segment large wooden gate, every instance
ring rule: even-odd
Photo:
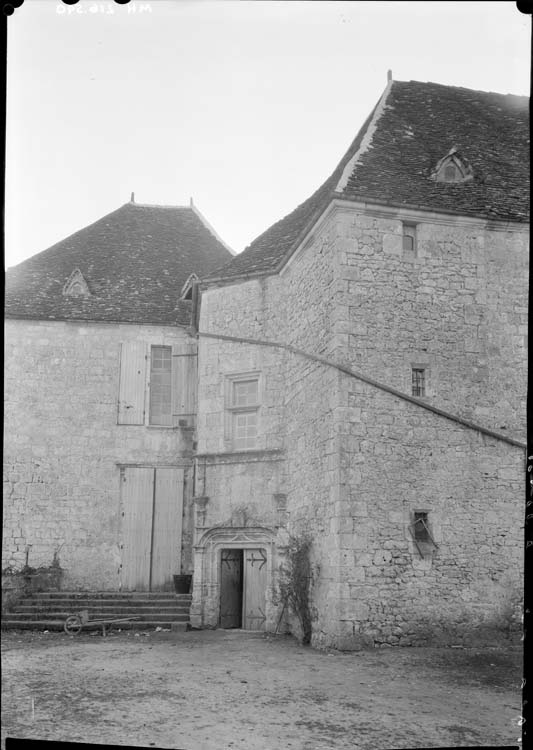
[[[220,625],[224,628],[242,628],[248,630],[265,630],[265,597],[267,578],[267,559],[265,549],[225,549],[221,551],[220,588]]]
[[[173,588],[173,575],[180,572],[183,501],[183,469],[172,467],[128,467],[123,470],[121,486],[122,494],[122,588],[126,590],[147,591],[169,590]]]

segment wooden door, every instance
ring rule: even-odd
[[[122,479],[123,522],[122,535],[122,587],[127,590],[148,591],[150,583],[152,518],[154,493],[154,468],[129,468],[124,471]]]
[[[221,551],[221,575],[220,598],[220,626],[223,628],[238,628],[242,627],[242,607],[243,585],[243,550],[237,549],[227,549]]]
[[[265,630],[265,597],[267,577],[267,557],[264,549],[246,549],[244,553],[243,617],[243,628],[249,630]]]
[[[122,586],[123,590],[150,591],[171,590],[173,586],[173,574],[180,573],[183,500],[183,470],[172,467],[150,468],[131,467],[124,470],[121,484],[123,509],[122,540]]]
[[[150,590],[154,591],[173,590],[173,575],[179,573],[181,569],[181,548],[183,501],[183,469],[165,468],[155,468],[155,498],[152,528],[152,550]]]

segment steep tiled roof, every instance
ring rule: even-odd
[[[42,319],[77,319],[187,325],[190,321],[190,302],[179,300],[181,289],[192,272],[202,277],[229,259],[231,254],[206,226],[195,209],[187,207],[165,207],[128,203],[103,218],[7,271],[5,308],[7,317]],[[65,296],[63,289],[77,268],[88,286],[89,296]]]
[[[373,201],[399,207],[403,206],[518,222],[529,221],[529,98],[427,83],[393,81],[331,176],[311,197],[253,241],[249,247],[225,266],[212,272],[209,277],[233,278],[249,274],[271,272],[287,257],[333,198]],[[473,179],[457,184],[434,181],[431,176],[437,164],[454,146],[473,169]]]

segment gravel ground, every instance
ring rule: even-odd
[[[520,734],[522,664],[520,649],[441,649],[419,648],[384,649],[354,653],[320,652],[304,647],[289,637],[220,630],[183,633],[113,633],[105,638],[85,632],[75,637],[60,633],[5,632],[2,637],[2,747],[7,737],[204,750],[286,750],[368,749],[500,745],[516,745]]]

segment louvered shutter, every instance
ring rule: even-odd
[[[196,411],[197,359],[197,351],[196,342],[190,341],[173,346],[172,357],[172,403],[173,425],[179,426],[180,421],[186,421],[188,426],[194,426]]]
[[[118,424],[140,425],[144,424],[145,404],[146,364],[147,347],[143,342],[126,342],[121,345],[120,381],[119,389]]]

